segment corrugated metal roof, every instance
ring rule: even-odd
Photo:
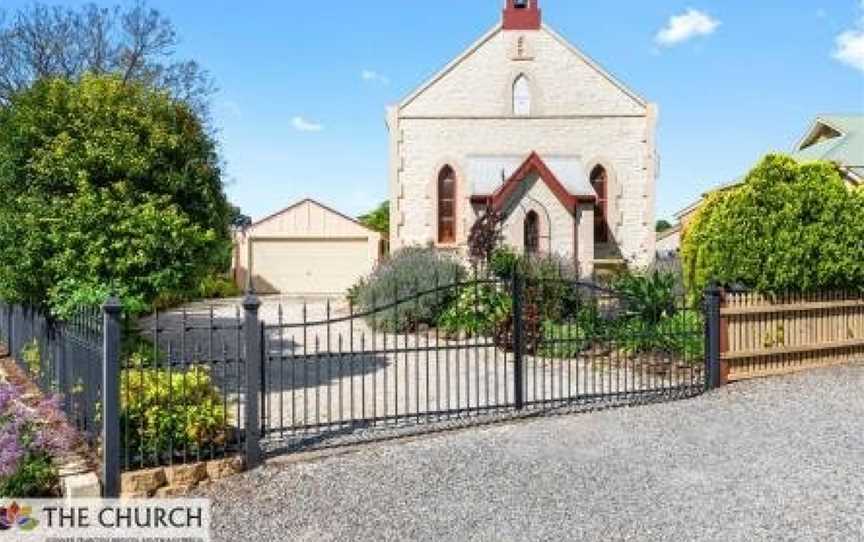
[[[466,172],[468,185],[473,195],[491,195],[525,162],[526,156],[509,155],[489,156],[468,156]],[[574,156],[541,156],[542,160],[571,195],[578,196],[596,196],[581,160]]]

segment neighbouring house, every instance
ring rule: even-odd
[[[383,245],[381,234],[366,227],[356,220],[311,199],[306,199],[254,223],[235,236],[234,276],[238,286],[247,287],[251,276],[251,285],[257,293],[278,293],[290,295],[319,296],[341,295],[361,277],[369,274],[378,262]]]
[[[470,228],[489,203],[505,215],[504,242],[527,253],[557,253],[571,258],[585,277],[600,267],[649,264],[655,256],[655,186],[657,163],[655,136],[658,110],[541,21],[540,0],[507,0],[502,21],[397,105],[388,108],[387,120],[390,142],[391,248],[429,244],[465,255]]]
[[[793,149],[790,156],[802,162],[822,160],[833,162],[838,166],[850,188],[860,186],[864,181],[864,113],[856,115],[818,115]],[[685,230],[707,196],[717,191],[725,190],[739,185],[744,179],[737,179],[704,194],[698,199],[677,213],[675,217]]]
[[[674,258],[679,254],[681,241],[681,224],[676,225],[656,234],[656,256],[658,260],[668,260]]]

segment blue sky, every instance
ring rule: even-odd
[[[383,108],[400,99],[458,54],[499,20],[503,0],[464,0],[458,1],[386,0],[358,2],[335,0],[237,2],[232,0],[150,0],[174,21],[182,38],[180,56],[197,59],[212,73],[220,90],[214,99],[214,112],[227,169],[229,197],[255,218],[309,195],[350,214],[357,214],[387,198],[387,138]],[[545,21],[640,94],[660,105],[659,143],[661,166],[658,193],[658,217],[668,217],[710,186],[737,177],[769,150],[789,150],[818,112],[864,112],[864,0],[628,0],[541,0]],[[0,6],[13,8],[30,3],[18,0],[0,0]]]

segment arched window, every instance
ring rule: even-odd
[[[526,214],[524,222],[524,242],[525,254],[530,256],[538,254],[540,249],[539,244],[540,239],[539,230],[539,215],[533,210]]]
[[[530,84],[526,76],[520,74],[515,81],[513,87],[513,114],[517,116],[527,116],[531,114],[531,93]]]
[[[593,187],[597,195],[597,199],[594,214],[594,237],[595,243],[607,243],[609,240],[609,230],[607,218],[608,206],[608,175],[604,167],[598,165],[592,170],[590,180]]]
[[[456,233],[455,229],[456,223],[456,178],[454,170],[449,166],[445,166],[439,173],[437,189],[438,238],[438,242],[444,244],[456,243]]]

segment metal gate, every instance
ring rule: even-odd
[[[289,446],[295,443],[318,445],[379,433],[381,429],[415,428],[455,420],[495,417],[580,405],[601,405],[677,398],[701,393],[705,386],[705,330],[702,303],[690,304],[680,300],[662,311],[610,289],[565,279],[527,280],[518,275],[511,278],[481,278],[419,290],[397,291],[365,310],[330,302],[278,308],[278,312],[262,324],[262,371],[261,432],[265,440]],[[463,322],[458,331],[426,317],[436,308],[456,302],[457,311],[449,316]]]

